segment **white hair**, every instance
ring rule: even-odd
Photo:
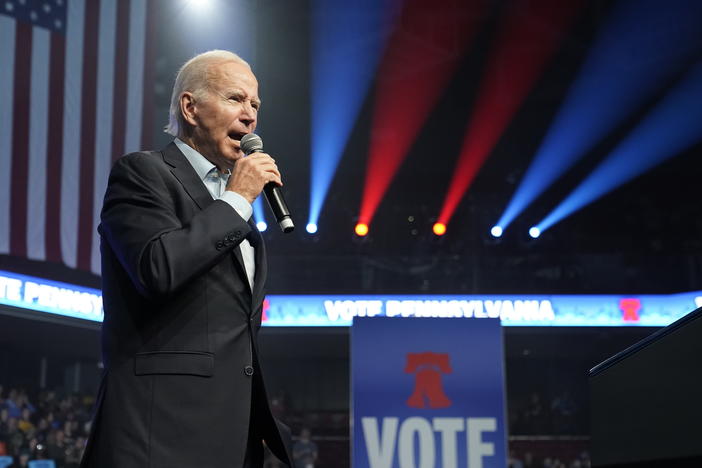
[[[250,68],[248,63],[235,53],[224,50],[212,50],[195,56],[186,62],[180,69],[177,74],[173,88],[170,104],[169,115],[169,121],[163,131],[177,137],[185,127],[185,122],[180,109],[180,99],[184,92],[192,92],[196,98],[202,98],[209,87],[211,80],[211,67],[223,63],[234,62],[243,64]]]

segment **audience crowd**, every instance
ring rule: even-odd
[[[0,382],[0,466],[5,465],[12,468],[29,466],[29,462],[35,460],[53,460],[57,468],[78,468],[90,426],[90,413],[93,403],[92,397],[81,397],[74,395],[62,395],[54,391],[41,391],[37,392],[23,388],[4,388]],[[7,465],[11,457],[12,463]]]
[[[93,396],[66,394],[56,391],[16,387],[6,388],[0,382],[0,468],[30,467],[30,462],[37,460],[52,460],[57,468],[77,468],[89,433]],[[586,437],[579,445],[570,443],[559,446],[529,446],[528,435],[548,436],[579,435],[587,434],[587,427],[581,427],[580,404],[569,392],[565,391],[547,399],[537,392],[521,399],[509,399],[510,435],[524,436],[528,439],[510,443],[509,468],[590,468]],[[349,418],[347,412],[301,412],[289,410],[284,397],[280,394],[272,397],[272,408],[275,415],[290,424],[293,429],[295,442],[294,455],[298,464],[304,468],[325,467],[342,468],[349,465]],[[273,457],[267,456],[266,468],[274,468],[280,466]]]
[[[526,452],[520,456],[514,454],[514,452],[510,452],[507,468],[590,468],[591,464],[588,451],[584,451],[578,455],[559,457],[549,456],[541,457],[535,456],[530,452]]]
[[[581,409],[587,404],[582,398],[577,398],[567,389],[548,397],[542,392],[532,392],[527,395],[519,396],[512,396],[509,400],[509,428],[510,434],[519,435],[583,435],[589,432],[587,423],[586,412]]]

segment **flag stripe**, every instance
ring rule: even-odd
[[[46,67],[50,59],[50,31],[35,25],[32,29],[31,70],[30,114],[29,149],[28,158],[29,168],[26,189],[28,202],[27,211],[27,257],[36,260],[45,260],[45,242],[46,186],[44,182],[46,172],[47,152],[47,137],[49,86],[49,77]]]
[[[92,232],[92,213],[94,182],[95,150],[96,110],[95,106],[96,96],[98,24],[100,0],[91,0],[86,3],[84,30],[83,55],[83,86],[82,91],[83,97],[81,113],[80,166],[80,185],[77,263],[78,268],[84,270],[90,270],[90,256],[93,237]]]
[[[11,175],[11,193],[10,216],[11,221],[10,248],[11,255],[25,257],[27,253],[26,237],[27,233],[27,193],[29,126],[30,84],[29,80],[31,64],[31,54],[25,53],[32,48],[32,28],[28,23],[20,22],[16,26],[15,49],[15,72],[13,114],[12,164]]]
[[[145,31],[155,4],[146,0],[69,0],[50,2],[38,10],[33,3],[10,0],[0,15],[0,97],[8,110],[0,115],[0,165],[6,169],[0,172],[0,253],[42,261],[61,262],[69,267],[99,273],[100,261],[98,237],[96,231],[109,171],[113,161],[125,153],[142,148],[143,139],[151,136],[151,96],[143,91],[153,87],[153,46],[144,43],[156,39],[153,31]]]
[[[113,162],[124,154],[124,141],[126,122],[126,117],[127,63],[128,54],[127,54],[129,35],[129,14],[130,0],[120,0],[117,6],[116,44],[115,57],[114,80],[113,113],[113,127],[112,152],[111,156]]]
[[[45,231],[46,259],[52,262],[61,262],[60,237],[60,187],[63,153],[63,134],[62,123],[64,108],[64,75],[65,53],[65,40],[62,34],[53,33],[51,39],[50,66],[50,75],[48,140],[49,146],[46,170],[46,224]]]
[[[156,16],[155,11],[156,6],[155,2],[151,1],[147,5],[145,28],[145,42],[144,61],[143,65],[144,75],[142,88],[143,92],[142,117],[141,148],[152,148],[153,120],[153,111],[154,107],[153,103],[154,75],[154,69],[152,65],[155,59],[156,31],[158,24],[155,20]]]
[[[91,232],[93,239],[91,247],[91,255],[90,270],[97,274],[100,272],[100,255],[98,239],[95,235],[99,221],[99,217],[112,159],[112,142],[120,137],[118,133],[113,134],[113,87],[115,52],[116,17],[116,0],[102,0],[100,6],[97,81],[97,119],[95,156],[92,223]]]
[[[146,0],[131,0],[130,5],[129,38],[128,73],[129,78],[127,86],[127,112],[128,118],[126,127],[125,152],[131,152],[140,150],[142,123],[144,64]]]
[[[82,94],[83,33],[85,18],[85,0],[72,0],[68,3],[67,18],[66,57],[66,64],[63,124],[64,128],[61,191],[61,245],[63,260],[67,266],[76,267],[79,186],[78,182],[81,110]]]
[[[0,112],[0,167],[6,168],[0,172],[0,253],[7,254],[10,249],[10,192],[12,164],[11,156],[12,144],[13,115],[9,112]],[[14,60],[16,27],[14,20],[0,14],[0,58],[4,66],[0,66],[0,100],[7,109],[14,109],[14,98],[13,94],[14,88]]]

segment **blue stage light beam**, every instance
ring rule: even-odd
[[[399,6],[399,0],[358,0],[351,2],[344,0],[314,0],[313,7],[312,69],[311,183],[310,204],[308,224],[317,225],[324,201],[351,132],[375,72],[379,59]]]
[[[702,2],[695,0],[625,0],[616,5],[599,33],[577,77],[523,179],[497,224],[505,229],[527,206],[625,118],[637,109],[696,53],[702,40],[702,28],[698,27],[702,14]]]
[[[254,220],[257,224],[262,223],[267,226],[262,199],[264,195],[262,194],[255,199],[253,205],[253,214]],[[259,229],[260,231],[264,231],[266,229]]]
[[[684,80],[665,97],[637,127],[586,179],[543,220],[536,226],[542,232],[576,211],[673,156],[678,154],[702,139],[702,71],[702,62],[687,74]]]

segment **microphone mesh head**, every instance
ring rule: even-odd
[[[261,138],[257,135],[253,133],[250,133],[243,136],[240,141],[240,146],[243,152],[248,155],[254,152],[263,150],[263,143]]]

